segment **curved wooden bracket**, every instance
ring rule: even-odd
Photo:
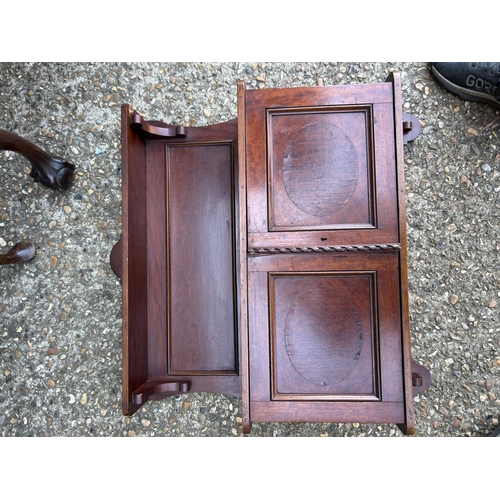
[[[403,143],[406,144],[415,139],[419,135],[420,131],[420,123],[418,119],[414,116],[403,112],[402,114],[403,134]]]
[[[73,164],[57,156],[51,155],[41,149],[25,139],[13,133],[4,130],[0,130],[0,150],[8,150],[18,153],[23,156],[31,163],[32,169],[29,175],[36,181],[47,187],[52,187],[61,190],[66,190],[70,185],[73,179],[75,168]]]
[[[147,137],[152,136],[152,137],[171,138],[182,138],[186,137],[186,131],[184,126],[180,126],[168,125],[159,121],[146,121],[137,113],[135,112],[130,115],[130,125],[137,133],[141,133]]]
[[[122,279],[122,273],[123,269],[122,264],[122,239],[120,238],[119,240],[113,247],[110,254],[110,264],[113,271],[118,278]]]
[[[151,381],[144,384],[132,393],[132,402],[139,405],[143,404],[150,399],[160,399],[174,395],[189,392],[191,384],[189,381],[171,382],[157,382]]]
[[[22,262],[32,259],[36,255],[36,250],[34,244],[28,241],[21,241],[8,250],[5,254],[0,254],[0,265],[11,264],[15,263]]]
[[[431,383],[431,376],[429,371],[423,366],[418,364],[412,360],[411,367],[412,371],[412,375],[413,393],[414,396],[425,391],[430,387]]]

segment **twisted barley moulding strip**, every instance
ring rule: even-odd
[[[326,246],[304,247],[267,248],[249,248],[248,253],[250,255],[264,255],[286,253],[313,253],[336,252],[352,252],[375,251],[400,251],[402,247],[398,244],[377,244],[375,245],[356,245]]]

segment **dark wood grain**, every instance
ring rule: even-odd
[[[234,297],[235,279],[234,244],[233,177],[232,162],[233,154],[231,142],[230,143],[168,147],[167,173],[168,233],[169,314],[170,374],[206,372],[237,372],[237,346],[235,334],[236,308]]]
[[[0,130],[0,150],[12,151],[18,153],[29,161],[31,165],[31,169],[30,176],[45,186],[54,188],[60,190],[65,190],[69,188],[74,176],[75,166],[71,163],[57,156],[48,153],[29,141],[14,133],[4,130]],[[15,245],[6,252],[0,255],[0,265],[10,264],[27,261],[33,258],[36,253],[35,245],[31,242],[27,241],[21,241]]]
[[[144,140],[132,131],[129,125],[130,116],[133,111],[130,106],[124,105],[121,110],[122,134],[122,208],[123,212],[121,245],[122,257],[122,281],[123,293],[122,308],[123,312],[122,335],[123,364],[122,381],[122,409],[124,414],[132,415],[141,405],[132,402],[132,392],[148,380],[148,319],[147,315],[149,294],[148,293],[146,248],[147,243],[146,204],[146,146]]]
[[[248,262],[249,298],[250,421],[343,421],[354,418],[358,421],[397,423],[405,433],[411,434],[414,428],[413,403],[408,384],[411,378],[407,306],[406,243],[402,154],[401,91],[398,75],[387,83],[314,89],[253,90],[246,93],[246,162],[249,258]]]
[[[408,435],[414,432],[413,396],[430,386],[430,372],[411,361],[409,325],[401,83],[396,73],[386,83],[330,87],[246,90],[242,81],[237,84],[238,119],[223,124],[191,128],[145,120],[128,106],[123,107],[123,236],[112,252],[112,265],[124,285],[124,350],[123,409],[129,415],[146,402],[189,391],[221,392],[242,398],[242,431],[248,434],[254,421],[395,423]]]
[[[241,384],[242,412],[242,430],[245,434],[251,431],[250,407],[249,352],[248,323],[248,288],[247,255],[248,248],[247,237],[247,196],[246,173],[246,119],[245,96],[245,83],[239,80],[237,88],[238,122],[238,173],[235,193],[238,210],[237,217],[237,236],[236,240],[237,262],[238,317],[240,360]]]
[[[122,107],[123,189],[123,234],[112,255],[113,268],[122,277],[123,293],[123,412],[132,415],[144,402],[172,396],[181,383],[184,390],[220,392],[241,397],[241,380],[239,369],[237,265],[236,260],[236,230],[237,198],[234,193],[237,180],[237,122],[233,121],[208,127],[182,128],[181,133],[165,132],[162,122],[138,122],[137,113],[129,106]]]
[[[371,108],[364,106],[326,108],[320,112],[314,109],[274,111],[268,114],[268,149],[273,152],[269,159],[268,173],[270,230],[277,231],[311,228],[324,229],[331,227],[345,228],[374,227],[375,217],[373,210],[373,149],[371,145]]]
[[[281,108],[274,101],[276,92],[247,91],[245,103],[247,133],[246,163],[248,203],[248,235],[250,247],[282,246],[327,246],[395,243],[399,242],[398,219],[398,198],[394,188],[397,177],[395,166],[394,108],[389,84],[370,84],[371,97],[367,101],[365,86],[310,88],[307,99],[302,89],[282,89]],[[344,93],[351,96],[352,102],[346,101]]]
[[[394,188],[398,197],[398,219],[400,238],[402,245],[402,249],[400,253],[400,276],[401,298],[401,332],[403,347],[403,364],[405,399],[406,404],[405,408],[406,416],[405,421],[399,428],[406,434],[414,434],[415,420],[413,405],[413,388],[412,379],[409,300],[407,256],[406,202],[405,197],[404,155],[403,146],[402,100],[401,77],[398,72],[392,72],[386,80],[392,84],[394,99],[394,135],[397,172],[397,182]]]
[[[287,420],[286,416],[279,413],[288,406],[273,404],[279,401],[309,401],[312,410],[320,402],[332,401],[342,402],[346,407],[355,400],[365,402],[364,412],[370,413],[375,402],[376,423],[390,418],[391,410],[384,416],[380,402],[400,403],[400,414],[404,408],[403,374],[401,368],[401,344],[400,329],[398,252],[373,254],[283,255],[252,257],[249,263],[249,279],[250,301],[254,303],[250,310],[251,408],[252,420],[257,421],[253,408],[267,401],[277,412],[271,420]],[[334,411],[325,421],[338,421]],[[325,408],[341,408],[321,405],[320,413],[324,413]]]

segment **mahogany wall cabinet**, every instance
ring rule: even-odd
[[[121,278],[123,289],[123,413],[130,415],[146,402],[189,391],[219,392],[242,398],[243,431],[249,433],[252,421],[396,423],[406,435],[414,432],[413,397],[431,384],[428,371],[411,360],[408,303],[406,224],[404,196],[403,144],[418,135],[418,121],[402,112],[400,75],[393,72],[385,83],[323,87],[246,90],[242,81],[238,85],[238,119],[204,127],[178,127],[145,120],[127,104],[122,107],[123,232],[111,255],[112,267]]]

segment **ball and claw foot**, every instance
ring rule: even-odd
[[[13,264],[19,262],[23,262],[31,259],[35,256],[36,252],[35,246],[31,242],[27,241],[21,241],[15,245],[5,253],[0,254],[0,265]]]

